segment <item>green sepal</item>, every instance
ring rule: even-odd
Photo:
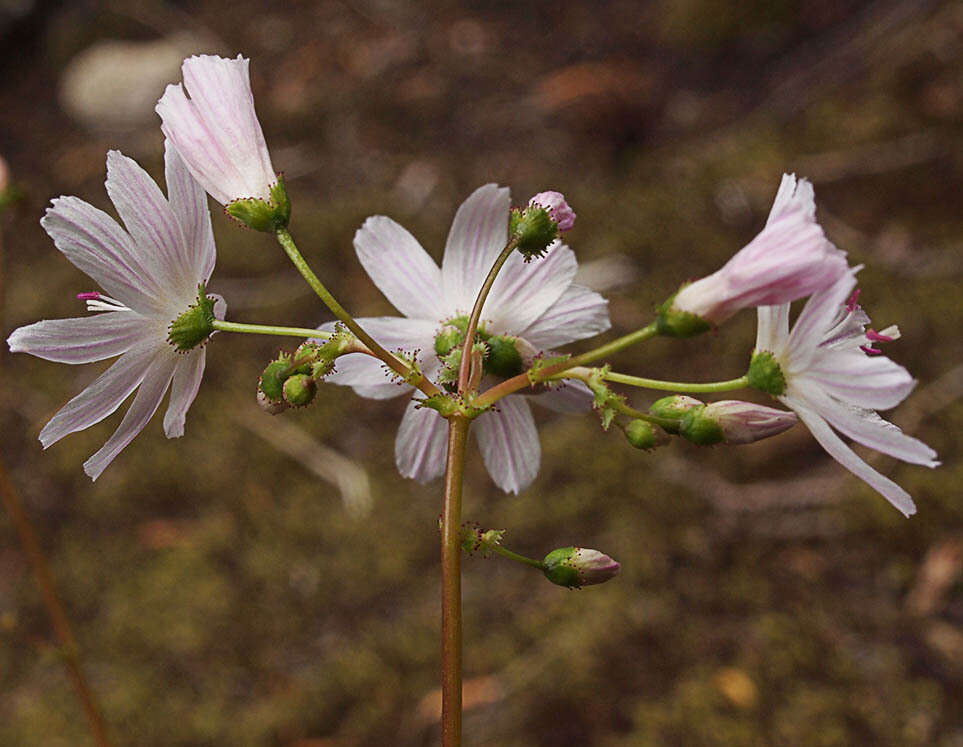
[[[427,408],[436,410],[441,416],[446,418],[458,412],[460,408],[458,402],[452,397],[445,394],[436,394],[419,401],[416,406],[419,408]]]
[[[275,211],[275,228],[283,228],[288,226],[291,214],[291,204],[286,190],[286,186],[284,182],[283,173],[278,173],[277,177],[278,179],[277,183],[271,187],[270,193]]]
[[[214,309],[214,300],[205,295],[205,287],[202,282],[198,287],[198,294],[197,301],[171,323],[169,330],[168,341],[179,351],[186,352],[206,341],[215,330],[213,324],[215,320]]]
[[[566,547],[551,551],[543,560],[543,573],[552,583],[570,588],[581,588],[581,575],[575,564],[579,549],[575,547]]]
[[[559,237],[558,224],[552,219],[548,210],[538,205],[531,205],[523,209],[512,209],[510,215],[509,234],[516,242],[516,249],[525,256],[525,261],[529,262],[533,258],[543,256],[553,241]]]
[[[779,364],[772,353],[767,351],[753,353],[747,377],[750,386],[774,396],[780,396],[786,392],[786,380]]]
[[[713,324],[693,313],[674,309],[673,303],[678,291],[658,308],[655,322],[657,331],[660,335],[679,338],[685,338],[695,336],[711,329]]]
[[[522,373],[524,369],[522,357],[516,346],[516,338],[509,336],[492,336],[487,340],[488,354],[484,363],[484,372],[506,379]]]
[[[719,424],[713,419],[704,415],[705,406],[691,408],[682,418],[679,424],[679,435],[696,444],[705,446],[719,443],[725,441],[725,436]]]
[[[269,399],[276,402],[283,399],[283,388],[284,382],[288,375],[291,363],[290,357],[286,353],[281,353],[278,358],[267,365],[260,377],[258,387]]]
[[[293,374],[284,380],[283,387],[283,398],[286,403],[292,406],[301,407],[310,404],[314,399],[317,389],[315,381],[308,374]]]
[[[680,421],[691,409],[704,406],[703,402],[687,395],[669,395],[654,402],[649,409],[649,413],[657,417],[675,421]],[[679,426],[678,422],[674,424],[663,424],[663,428],[670,433],[679,434]]]
[[[479,524],[475,522],[469,522],[462,525],[461,530],[461,546],[464,551],[470,554],[479,552],[486,558],[493,552],[493,548],[499,546],[506,531],[494,529],[482,530]]]
[[[263,232],[274,232],[279,229],[287,227],[290,219],[291,206],[284,184],[282,175],[279,174],[277,183],[270,188],[270,201],[259,198],[237,198],[224,207],[226,213],[243,224],[255,230]]]

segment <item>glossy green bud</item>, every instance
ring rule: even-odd
[[[283,385],[285,380],[289,374],[290,360],[288,356],[282,353],[278,359],[269,363],[262,373],[259,382],[258,389],[262,392],[271,400],[276,402],[282,399],[283,395]]]
[[[283,388],[283,397],[285,402],[292,406],[304,406],[308,404],[313,400],[317,390],[316,382],[309,376],[304,374],[295,374],[290,376],[284,381]]]
[[[663,429],[649,422],[639,419],[634,419],[626,425],[624,430],[626,438],[632,446],[638,449],[644,449],[648,450],[667,443],[669,439],[668,436]]]

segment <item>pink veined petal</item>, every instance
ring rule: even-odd
[[[210,214],[205,191],[193,177],[170,139],[165,139],[165,175],[170,207],[182,228],[186,243],[182,249],[185,267],[190,268],[189,277],[205,282],[210,278],[215,263],[216,253]]]
[[[184,82],[193,104],[219,144],[238,164],[237,168],[248,188],[246,192],[237,193],[234,197],[254,197],[268,199],[270,195],[264,190],[276,181],[276,176],[255,109],[249,74],[249,60],[239,55],[234,60],[211,55],[194,56],[185,60],[182,66]]]
[[[444,471],[447,452],[447,443],[448,423],[435,411],[429,408],[416,408],[417,401],[412,399],[405,412],[395,441],[395,453],[397,468],[402,475],[424,483],[442,475]]]
[[[405,229],[393,220],[384,216],[375,216],[367,219],[355,235],[354,244],[359,260],[372,280],[390,302],[405,316],[440,321],[450,309],[445,309],[441,292],[441,271],[415,238]]]
[[[805,381],[792,381],[790,395],[796,391],[831,425],[845,435],[868,447],[907,462],[932,467],[939,466],[936,452],[922,441],[906,435],[895,425],[885,420],[874,411],[855,407],[847,403],[831,398],[810,382]]]
[[[916,507],[910,495],[898,485],[872,468],[856,455],[832,430],[824,419],[816,412],[803,405],[797,398],[781,397],[781,401],[795,411],[817,441],[831,457],[886,498],[891,504],[908,517],[916,513]]]
[[[843,275],[831,286],[812,295],[806,303],[795,322],[786,344],[790,353],[788,368],[790,374],[805,370],[814,356],[825,332],[856,284],[855,272],[861,267],[855,267]]]
[[[206,350],[202,347],[190,351],[186,354],[177,355],[173,375],[170,398],[163,422],[165,434],[168,438],[182,437],[184,431],[187,412],[196,396],[204,373],[206,360]]]
[[[566,380],[557,385],[552,389],[536,395],[527,396],[527,401],[544,406],[553,411],[566,414],[579,414],[587,412],[591,409],[594,397],[591,391],[583,382],[574,380]]]
[[[107,466],[146,425],[158,408],[170,384],[176,363],[176,354],[168,350],[161,350],[154,358],[141,383],[134,400],[117,429],[100,450],[90,457],[83,465],[85,471],[92,480],[96,480]]]
[[[496,485],[506,492],[517,493],[529,486],[537,474],[540,463],[540,445],[533,417],[525,398],[517,396],[508,396],[497,403],[497,411],[487,412],[477,418],[473,425],[473,431],[478,439],[486,468]]]
[[[149,341],[138,345],[125,353],[91,384],[56,413],[40,432],[39,438],[45,449],[68,434],[84,429],[100,421],[115,411],[120,405],[142,381],[152,358],[158,354],[157,342]]]
[[[794,174],[784,174],[776,195],[767,221],[768,225],[782,216],[787,210],[792,209],[797,205],[801,205],[806,216],[810,221],[815,221],[815,210],[814,191],[811,183],[806,179],[797,180]]]
[[[75,197],[61,197],[53,200],[41,222],[42,226],[68,260],[91,278],[112,297],[134,310],[147,315],[165,314],[165,309],[159,299],[162,289],[154,275],[143,264],[130,236],[106,213]]]
[[[143,317],[131,311],[100,312],[94,316],[42,321],[16,329],[7,340],[11,352],[24,352],[52,361],[73,364],[89,363],[119,355],[132,347],[145,336],[165,332],[158,322]]]
[[[154,109],[162,119],[161,130],[174,145],[185,161],[192,175],[215,200],[224,206],[241,196],[255,197],[259,195],[249,194],[243,175],[240,171],[237,162],[232,159],[229,147],[222,143],[215,130],[203,120],[193,101],[188,99],[181,84],[169,84]]]
[[[790,303],[771,306],[759,306],[757,310],[758,324],[755,351],[767,351],[778,355],[782,353],[789,334],[789,323]]]
[[[482,318],[491,320],[491,331],[514,333],[529,326],[547,311],[563,294],[571,284],[577,270],[577,262],[571,248],[557,242],[543,258],[533,260],[526,264],[522,255],[516,251],[509,257],[495,281],[483,310]],[[480,282],[475,294],[480,289]]]
[[[476,189],[461,205],[456,213],[448,236],[441,269],[446,308],[450,311],[466,314],[471,311],[476,295],[496,258],[507,243],[510,205],[510,190],[489,184]]]
[[[883,356],[869,356],[857,348],[852,350],[819,350],[804,375],[805,379],[815,382],[821,389],[836,398],[862,408],[885,410],[895,407],[906,398],[915,386],[916,382],[905,368]]]
[[[554,304],[519,334],[538,349],[550,349],[605,332],[611,327],[608,309],[608,301],[599,294],[585,287],[572,283]]]
[[[187,240],[166,199],[154,180],[134,161],[117,151],[109,151],[107,155],[107,170],[106,189],[116,209],[133,240],[133,248],[137,253],[140,262],[160,284],[158,299],[168,308],[186,308],[196,295],[196,286],[200,279],[194,277],[188,259],[184,256]]]

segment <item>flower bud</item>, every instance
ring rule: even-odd
[[[548,248],[559,236],[558,224],[553,220],[548,210],[538,205],[531,205],[523,209],[512,209],[510,214],[509,231],[510,236],[516,240],[516,249],[525,256],[525,260],[529,262],[532,258],[544,256]]]
[[[795,413],[737,400],[725,400],[712,403],[701,409],[693,409],[683,419],[680,433],[688,439],[701,444],[724,442],[731,445],[746,444],[777,435],[792,427],[798,420]]]
[[[559,233],[569,231],[575,224],[576,214],[567,203],[563,195],[556,191],[546,191],[537,194],[530,199],[529,206],[539,206],[547,210],[551,219],[556,222]]]
[[[689,410],[703,406],[702,402],[692,397],[685,395],[671,395],[660,399],[650,406],[649,413],[658,417],[674,420],[681,420]],[[671,425],[662,425],[663,429],[670,433],[678,433],[678,427]]]
[[[308,405],[313,401],[317,388],[315,381],[309,375],[303,374],[294,374],[285,379],[283,386],[283,395],[284,401],[290,405],[299,407]]]
[[[628,423],[624,428],[624,432],[627,439],[632,446],[638,449],[650,450],[669,441],[668,436],[663,429],[649,422],[639,419],[635,419]]]
[[[283,399],[283,387],[284,381],[289,374],[290,364],[290,359],[287,354],[281,353],[278,358],[270,363],[264,370],[259,380],[258,390],[263,393],[272,401],[277,402]]]
[[[604,583],[619,574],[620,564],[608,556],[596,550],[576,547],[566,547],[553,550],[543,560],[543,573],[553,583],[570,588],[580,588],[584,586]]]
[[[524,364],[522,356],[518,349],[519,339],[511,336],[493,336],[487,340],[488,353],[484,363],[484,372],[503,378],[509,378],[521,373],[524,369]]]

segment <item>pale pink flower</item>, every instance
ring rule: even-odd
[[[904,489],[869,466],[848,447],[833,429],[864,445],[909,463],[937,467],[936,452],[924,443],[903,433],[899,428],[880,417],[875,410],[894,408],[908,395],[916,383],[906,369],[883,356],[873,347],[874,343],[896,339],[900,333],[895,326],[878,333],[864,328],[870,320],[855,302],[845,303],[856,285],[855,268],[808,300],[790,332],[789,327],[789,304],[760,308],[755,355],[770,352],[784,379],[784,389],[772,392],[783,404],[795,411],[823,448],[837,461],[880,493],[908,517],[916,511],[913,500]]]
[[[827,240],[816,220],[812,186],[807,180],[800,180],[798,186],[794,176],[784,175],[766,226],[752,241],[737,253],[719,271],[683,287],[672,301],[672,309],[691,313],[713,324],[721,323],[743,308],[786,303],[809,295],[830,285],[847,271],[846,255]]]
[[[184,84],[168,85],[155,109],[162,119],[161,129],[179,151],[193,176],[210,195],[224,206],[239,198],[253,198],[271,201],[271,187],[278,182],[255,110],[249,75],[249,60],[239,55],[234,60],[203,54],[185,59],[182,66]]]
[[[131,159],[114,150],[108,153],[106,189],[127,231],[110,216],[76,197],[56,198],[40,223],[67,259],[93,279],[105,291],[78,294],[96,314],[86,317],[41,321],[15,330],[7,340],[11,351],[29,353],[48,360],[72,364],[89,363],[120,356],[105,372],[57,412],[41,431],[40,439],[45,449],[68,434],[94,425],[115,411],[136,388],[137,394],[116,431],[99,451],[84,463],[85,472],[95,480],[113,459],[147,424],[170,387],[171,395],[163,426],[169,439],[183,435],[186,414],[197,393],[205,366],[204,346],[178,353],[168,339],[168,326],[196,302],[199,284],[207,281],[215,263],[215,247],[205,195],[168,140],[165,153],[167,199],[147,173]],[[218,299],[214,314],[223,319],[224,303]]]
[[[533,196],[529,202],[529,206],[537,205],[545,209],[556,224],[560,233],[568,231],[575,225],[576,214],[566,201],[563,194],[556,191],[544,191]]]
[[[497,256],[507,243],[510,205],[509,189],[490,184],[477,189],[458,209],[447,240],[441,269],[411,234],[389,217],[371,216],[355,235],[354,243],[359,261],[385,296],[405,317],[360,318],[359,323],[389,350],[415,351],[424,374],[435,380],[442,364],[435,352],[435,337],[449,320],[470,313],[479,289]],[[520,347],[544,351],[603,332],[610,326],[606,301],[598,294],[572,282],[578,265],[571,249],[557,241],[541,260],[527,264],[517,251],[507,260],[485,304],[481,318],[488,334],[513,335],[522,338]],[[507,492],[519,492],[533,481],[540,463],[540,444],[528,402],[532,400],[562,412],[587,411],[593,398],[587,388],[577,382],[558,386],[536,395],[511,395],[499,401],[495,410],[484,413],[471,423],[489,473],[498,486]],[[418,398],[408,404],[397,436],[395,450],[397,467],[403,475],[424,482],[441,475],[445,466],[448,423],[433,410],[418,407]],[[412,391],[389,380],[380,361],[364,354],[353,354],[339,358],[336,371],[327,380],[352,387],[359,395],[371,398],[388,398]]]
[[[798,421],[795,413],[768,407],[754,403],[735,400],[722,400],[709,403],[701,412],[699,416],[714,421],[720,428],[722,439],[725,443],[732,445],[747,444],[777,435],[791,428]]]

